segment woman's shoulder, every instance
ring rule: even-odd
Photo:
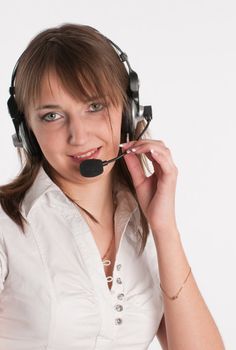
[[[12,231],[16,232],[17,231],[15,230],[20,231],[20,227],[10,218],[4,210],[0,204],[0,235],[3,236],[8,232]]]

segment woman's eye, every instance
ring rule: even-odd
[[[91,112],[95,112],[100,111],[104,108],[104,104],[97,102],[90,104],[89,109]]]
[[[61,116],[59,114],[55,113],[51,113],[44,115],[42,118],[43,120],[49,122],[54,121],[61,118]]]

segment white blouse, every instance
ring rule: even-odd
[[[146,350],[156,334],[164,311],[162,295],[159,285],[159,276],[155,243],[152,234],[149,234],[146,247],[142,255],[138,256],[139,241],[137,233],[139,222],[139,211],[135,199],[124,187],[117,191],[117,209],[115,215],[115,235],[116,257],[113,272],[113,281],[111,290],[109,289],[103,264],[98,248],[88,225],[75,206],[51,180],[41,168],[34,183],[25,196],[21,212],[28,222],[24,235],[17,225],[0,208],[0,350],[93,350]]]

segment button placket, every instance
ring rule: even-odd
[[[120,277],[119,277],[117,278],[116,279],[116,283],[118,284],[122,284],[122,281]]]
[[[120,318],[116,318],[115,321],[116,326],[117,325],[121,325],[122,323],[122,319]]]
[[[124,299],[124,293],[120,293],[117,295],[117,299],[121,301]]]
[[[123,311],[123,306],[119,304],[116,304],[115,306],[115,310],[119,312]]]
[[[116,268],[118,272],[119,270],[120,272],[122,265],[121,264],[117,264]]]
[[[115,312],[120,314],[117,314],[118,317],[115,318],[115,324],[117,325],[121,325],[123,321],[121,317],[121,313],[123,310],[123,306],[121,303],[121,302],[124,298],[123,287],[123,282],[121,276],[119,272],[121,270],[122,266],[121,264],[117,264],[116,267],[116,271],[118,271],[115,276],[114,280],[116,283],[116,288],[117,292],[116,295],[116,299],[114,307]],[[118,300],[118,304],[117,302]]]

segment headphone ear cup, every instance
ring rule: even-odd
[[[122,118],[122,127],[121,132],[122,138],[121,142],[123,143],[134,140],[135,124],[133,119],[132,110],[132,104],[133,102],[131,98],[129,98],[127,103],[123,111]]]
[[[19,110],[18,109],[15,99],[13,95],[10,95],[10,96],[7,102],[8,108],[9,113],[11,117],[13,120],[16,119],[20,118]]]
[[[38,157],[42,155],[42,153],[38,143],[33,133],[27,126],[24,120],[25,119],[23,119],[19,127],[19,135],[21,139],[23,148],[24,148],[26,152],[27,152],[32,156],[36,156]]]
[[[42,153],[37,141],[34,135],[31,130],[30,131],[26,124],[24,115],[19,110],[14,96],[11,94],[7,102],[9,113],[11,117],[16,131],[16,135],[13,135],[13,142],[15,146],[19,147],[23,147],[27,153],[28,152],[31,156],[36,156],[38,157],[42,155]]]

